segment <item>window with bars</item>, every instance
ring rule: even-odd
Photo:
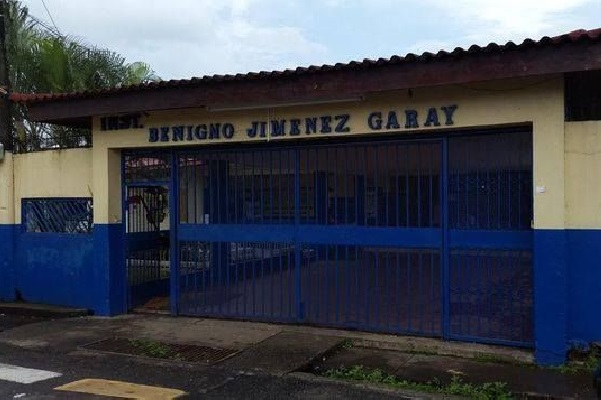
[[[53,233],[76,234],[88,234],[92,232],[93,228],[93,198],[30,198],[22,200],[22,211],[24,231],[30,233]]]
[[[580,72],[569,73],[565,75],[565,121],[584,121],[601,120],[601,71],[586,71]]]

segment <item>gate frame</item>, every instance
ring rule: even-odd
[[[170,313],[173,317],[179,315],[180,273],[180,260],[178,236],[178,229],[180,213],[179,206],[179,158],[182,153],[193,151],[218,151],[224,148],[230,150],[242,149],[261,150],[293,147],[337,145],[351,143],[397,141],[405,143],[427,141],[440,143],[441,178],[439,183],[441,196],[441,211],[442,215],[440,228],[441,240],[440,244],[442,297],[441,322],[440,338],[446,341],[453,340],[505,345],[516,347],[535,347],[536,327],[535,323],[536,301],[536,290],[534,280],[532,284],[533,296],[533,311],[531,317],[533,332],[532,343],[520,343],[475,337],[466,339],[451,333],[451,294],[450,279],[451,269],[450,260],[451,248],[448,194],[449,174],[449,141],[454,137],[485,136],[489,134],[515,133],[520,132],[531,136],[533,145],[533,127],[531,123],[505,127],[490,127],[463,129],[442,129],[425,135],[416,133],[402,136],[394,135],[359,135],[339,138],[326,142],[316,139],[294,140],[283,142],[235,143],[212,146],[199,146],[173,147],[166,149],[141,148],[124,150],[121,155],[122,201],[123,218],[125,222],[126,205],[126,191],[128,186],[167,186],[169,190],[170,243]],[[170,181],[162,181],[126,184],[125,179],[125,157],[129,154],[144,155],[170,154]],[[299,323],[304,323],[302,303],[300,268],[296,268],[295,275],[295,305]],[[294,179],[295,209],[294,221],[296,226],[300,224],[300,177],[297,172]],[[529,248],[532,253],[532,273],[534,274],[535,247],[532,239]],[[129,292],[129,286],[125,278],[125,301],[127,310],[127,296]],[[301,254],[297,251],[295,255],[295,265],[300,265]],[[296,172],[300,170],[300,158],[296,156],[295,165]],[[127,242],[124,222],[123,227],[123,236],[127,255]],[[297,235],[294,245],[300,247],[302,241]],[[534,175],[534,163],[529,171]],[[127,278],[127,266],[123,271]],[[535,234],[532,227],[528,232]],[[529,150],[532,154],[534,150],[533,146]]]

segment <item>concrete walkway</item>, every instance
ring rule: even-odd
[[[30,324],[0,332],[0,343],[28,349],[42,349],[50,353],[84,353],[88,351],[82,346],[113,337],[148,340],[167,343],[214,347],[237,350],[237,354],[215,365],[216,368],[282,376],[293,371],[299,370],[319,373],[327,369],[362,365],[367,368],[377,368],[406,379],[426,382],[435,378],[443,382],[448,381],[453,374],[459,374],[465,382],[477,383],[505,381],[513,391],[551,394],[558,398],[594,398],[590,376],[565,374],[556,370],[540,369],[530,364],[533,356],[529,351],[485,345],[445,342],[433,339],[385,335],[309,327],[195,318],[174,317],[154,315],[126,315],[112,318],[90,317],[66,318]]]

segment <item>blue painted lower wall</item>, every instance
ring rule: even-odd
[[[534,310],[535,358],[538,363],[544,365],[558,365],[564,362],[566,357],[567,331],[566,333],[567,315],[567,287],[566,264],[567,259],[566,230],[534,230],[534,237]]]
[[[92,235],[80,234],[27,233],[16,233],[16,247],[14,291],[24,300],[29,302],[88,308],[93,310],[102,296],[97,289],[98,283],[105,279],[104,271],[94,268],[94,241]]]
[[[24,233],[19,225],[0,225],[0,300],[12,301],[18,298],[27,302],[86,308],[98,315],[112,315],[125,312],[124,303],[125,283],[122,224],[96,224],[93,234]]]
[[[18,225],[0,225],[0,299],[11,301],[18,291],[25,301],[89,308],[99,315],[113,315],[126,312],[126,282],[123,231],[122,224],[96,224],[92,235],[75,235],[23,233]],[[535,356],[540,364],[559,364],[565,360],[566,352],[572,344],[587,344],[593,341],[601,341],[601,317],[598,308],[601,303],[601,230],[536,230],[534,234]]]
[[[95,269],[101,270],[105,273],[101,284],[104,297],[97,305],[96,312],[101,315],[115,315],[127,312],[126,295],[126,276],[124,247],[123,224],[95,224],[94,229],[95,253]]]
[[[11,224],[0,225],[0,300],[5,301],[10,301],[14,300],[14,269],[15,265],[14,258],[14,238],[16,226]]]
[[[567,330],[570,344],[588,344],[594,341],[601,341],[601,230],[570,230],[566,233],[569,252],[568,267],[568,312],[569,316]]]

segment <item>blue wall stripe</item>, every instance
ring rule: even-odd
[[[532,231],[502,231],[480,230],[450,230],[450,248],[479,249],[495,249],[499,250],[510,249],[528,250],[532,249],[533,237]]]
[[[178,229],[179,241],[212,241],[229,242],[233,241],[246,242],[283,242],[292,243],[296,241],[325,244],[399,246],[407,248],[438,248],[441,244],[441,234],[439,229],[426,228],[422,229],[412,228],[407,229],[391,228],[351,226],[353,227],[337,226],[301,225],[257,224],[237,225],[233,224],[179,224]]]

